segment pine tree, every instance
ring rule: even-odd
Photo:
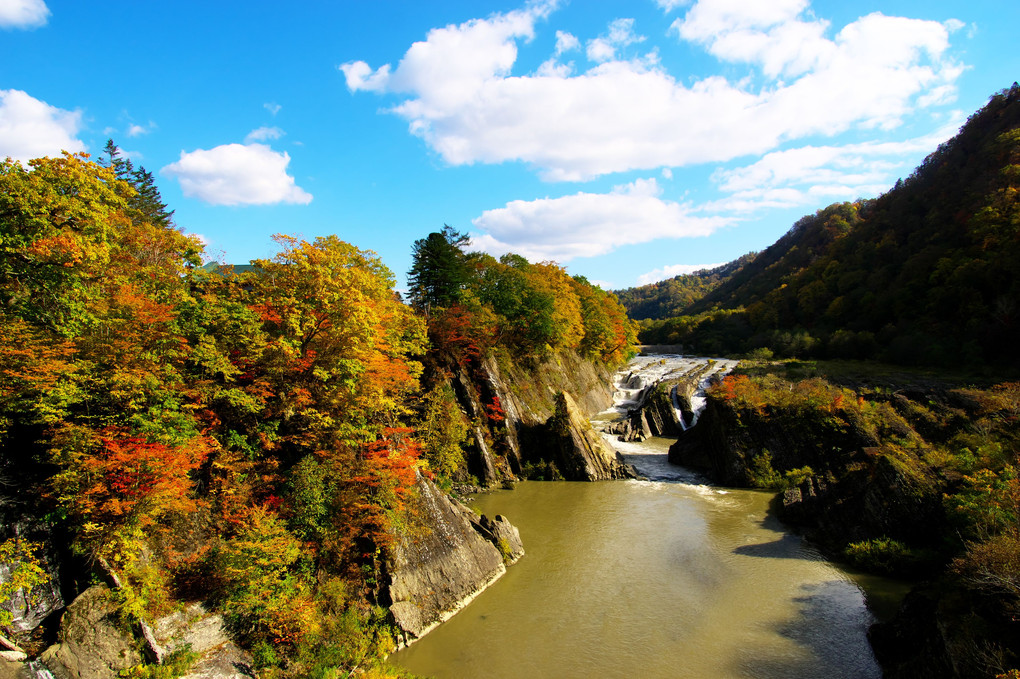
[[[131,206],[139,211],[144,219],[157,226],[170,227],[174,226],[172,218],[174,210],[167,211],[167,204],[162,202],[161,195],[155,184],[153,174],[142,166],[131,173],[131,183],[137,192],[136,196],[130,201]]]
[[[137,213],[135,220],[148,222],[155,226],[166,227],[174,226],[172,218],[174,211],[167,211],[167,204],[162,201],[161,194],[156,186],[153,174],[140,165],[136,170],[130,158],[122,158],[121,149],[109,138],[103,150],[108,159],[102,159],[100,163],[114,170],[118,179],[127,183],[137,192],[128,201],[129,207]]]
[[[470,241],[469,236],[460,233],[448,225],[444,225],[443,231],[430,233],[426,238],[415,241],[413,248],[413,263],[408,276],[410,298],[413,305],[429,314],[434,307],[448,308],[459,300],[462,292],[469,279],[469,268],[462,247]]]

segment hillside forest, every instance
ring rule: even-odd
[[[308,241],[280,234],[276,256],[239,267],[204,265],[202,244],[176,227],[148,172],[132,167],[111,141],[100,163],[83,154],[0,164],[0,485],[4,526],[21,531],[0,544],[2,559],[16,566],[0,597],[46,579],[33,535],[43,529],[71,548],[62,556],[64,587],[75,595],[100,578],[115,582],[119,614],[127,628],[173,611],[180,601],[207,599],[227,616],[233,635],[252,653],[264,676],[338,676],[354,670],[383,677],[375,663],[393,648],[385,610],[379,605],[380,571],[398,531],[413,523],[416,478],[472,483],[464,462],[467,430],[476,426],[458,406],[447,380],[452,369],[471,371],[485,355],[526,363],[556,351],[575,351],[596,362],[615,366],[627,358],[636,335],[616,298],[552,263],[464,252],[465,238],[449,227],[415,242],[409,304],[394,291],[394,276],[375,255],[331,236]],[[485,404],[486,431],[498,429],[502,416],[498,398]]]
[[[1015,86],[993,96],[987,106],[973,114],[957,136],[941,145],[909,176],[879,198],[831,205],[800,220],[770,248],[716,270],[618,293],[634,318],[642,320],[641,342],[683,345],[701,354],[763,352],[781,357],[875,359],[910,365],[1017,366],[1020,337],[1020,208],[1016,197],[1020,186],[1020,88]]]

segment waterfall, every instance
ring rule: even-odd
[[[690,422],[686,422],[680,405],[677,387],[673,386],[671,393],[672,404],[678,421],[684,432],[695,425],[706,404],[705,391],[712,381],[728,373],[739,363],[735,360],[686,357],[675,354],[638,356],[614,376],[613,406],[602,413],[598,419],[602,421],[623,419],[642,406],[649,393],[660,382],[681,379],[693,373],[704,371],[690,402],[693,415]]]

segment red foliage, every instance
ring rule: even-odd
[[[169,512],[181,512],[193,510],[195,505],[192,495],[193,485],[189,475],[208,457],[210,447],[207,441],[199,437],[181,446],[171,446],[128,435],[114,428],[107,428],[100,436],[101,447],[96,454],[85,456],[82,461],[82,470],[92,482],[83,489],[78,505],[81,513],[110,524],[132,521],[147,525]]]
[[[505,419],[505,413],[501,405],[501,402],[498,396],[493,396],[492,402],[486,406],[486,415],[491,424],[496,425],[501,424]]]

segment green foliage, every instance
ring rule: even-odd
[[[715,268],[679,275],[673,278],[644,286],[616,291],[617,296],[631,318],[638,320],[647,319],[660,320],[680,316],[695,303],[729,280],[745,266],[754,260],[756,253],[749,253],[727,264]]]
[[[985,539],[991,536],[1006,533],[1020,534],[1020,482],[1015,466],[1006,464],[999,472],[987,468],[979,469],[973,474],[964,477],[961,489],[946,498],[947,510],[969,537]]]
[[[789,470],[784,473],[786,487],[798,487],[809,479],[814,475],[814,472],[810,466],[805,466],[803,467]]]
[[[470,272],[462,247],[470,241],[467,235],[461,234],[446,224],[443,231],[430,233],[426,238],[415,241],[412,250],[412,266],[408,274],[408,280],[410,299],[414,306],[429,315],[437,308],[448,308],[458,302],[469,278]]]
[[[23,590],[28,597],[32,588],[45,583],[49,581],[50,577],[42,568],[36,554],[39,545],[19,539],[13,538],[0,544],[0,563],[10,565],[9,579],[0,583],[0,604],[5,604],[18,592]],[[4,608],[0,608],[0,628],[12,623],[12,614]]]
[[[249,509],[241,519],[237,535],[226,542],[219,555],[219,570],[227,585],[224,606],[235,628],[254,644],[263,641],[278,644],[295,643],[315,630],[312,599],[309,593],[309,584],[295,567],[301,555],[301,545],[287,530],[283,522],[266,507],[256,506]]]
[[[445,383],[439,383],[423,397],[422,410],[417,421],[418,434],[423,446],[424,454],[430,468],[441,478],[449,479],[465,465],[462,444],[467,440],[469,432],[468,424],[458,405],[452,388]]]
[[[763,489],[783,489],[786,485],[783,476],[772,467],[772,456],[769,451],[764,450],[752,457],[747,466],[748,483],[751,487]]]
[[[869,572],[891,575],[904,575],[917,573],[920,569],[930,564],[934,556],[930,551],[912,549],[902,542],[884,537],[851,543],[845,548],[844,557],[851,565]]]
[[[176,679],[187,674],[194,665],[201,658],[200,654],[193,652],[190,645],[186,645],[172,651],[160,664],[142,664],[120,671],[117,676],[127,679]]]

